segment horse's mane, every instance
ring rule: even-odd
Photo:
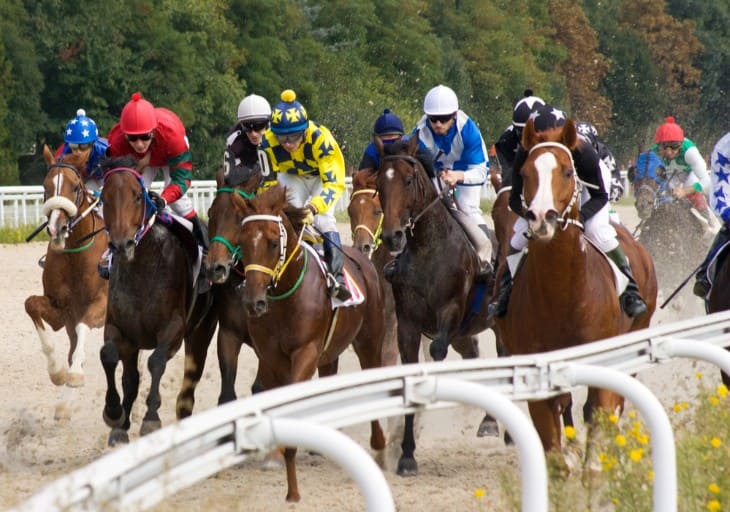
[[[135,169],[139,161],[133,156],[129,155],[114,157],[108,157],[103,159],[100,164],[102,169],[105,173],[112,169],[122,167]]]
[[[289,204],[287,200],[286,187],[282,185],[275,185],[247,201],[251,208],[258,213],[269,212],[275,214],[281,212],[289,219],[295,231],[300,232],[304,225],[304,219],[308,216],[307,208],[301,208]]]

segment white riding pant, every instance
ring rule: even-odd
[[[287,200],[292,205],[300,208],[304,206],[311,198],[320,194],[323,188],[321,178],[317,175],[302,176],[284,173],[278,173],[278,183],[286,187],[287,191]],[[334,213],[337,200],[327,211],[318,213],[315,217],[313,226],[323,233],[337,231],[336,219]]]
[[[481,194],[482,186],[475,186],[457,185],[455,197],[458,208],[465,213],[478,225],[482,225],[486,224],[480,205],[481,199]]]
[[[162,171],[163,175],[163,188],[170,184],[171,180],[169,167],[165,166],[161,167],[155,167],[149,166],[144,168],[141,174],[146,188],[149,190],[153,182],[159,171]],[[188,218],[196,214],[192,201],[187,195],[184,195],[173,203],[169,204],[168,207],[176,214],[184,218]]]

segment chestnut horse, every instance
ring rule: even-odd
[[[521,169],[530,235],[528,254],[514,275],[513,286],[506,317],[496,319],[506,349],[510,355],[539,353],[577,345],[648,327],[656,305],[657,284],[652,261],[648,253],[625,228],[615,225],[620,244],[629,260],[641,294],[648,306],[648,313],[634,319],[625,315],[620,306],[613,272],[606,256],[584,238],[579,219],[581,183],[574,168],[571,150],[576,145],[576,130],[572,120],[567,121],[561,130],[536,134],[533,121],[529,120],[523,132],[523,145],[530,153]],[[561,441],[560,415],[571,404],[568,394],[528,403],[529,411],[546,451],[560,449]],[[618,413],[623,408],[623,398],[606,390],[588,389],[587,417],[595,406]]]
[[[160,217],[148,195],[140,175],[127,165],[135,162],[124,158],[105,163],[106,171],[102,193],[104,216],[109,233],[109,247],[113,256],[109,284],[109,294],[103,346],[99,355],[108,381],[103,418],[111,430],[108,441],[110,446],[128,441],[132,407],[139,390],[138,361],[140,350],[153,350],[147,362],[152,381],[146,403],[147,407],[140,430],[141,436],[161,427],[158,411],[161,404],[159,386],[167,363],[176,353],[185,339],[185,359],[183,384],[177,399],[176,410],[178,419],[190,415],[194,404],[194,390],[202,374],[209,344],[216,326],[216,316],[209,303],[209,293],[198,294],[193,280],[198,275],[194,270],[198,249],[189,231],[184,229],[179,233],[173,233],[174,226],[154,221]],[[115,381],[115,370],[121,359],[123,399],[121,404]]]
[[[422,163],[416,156],[418,149],[418,136],[412,136],[406,146],[391,144],[384,146],[376,137],[376,146],[380,155],[380,165],[376,180],[376,187],[383,210],[382,239],[388,250],[398,254],[398,272],[393,276],[392,286],[396,307],[398,344],[402,363],[418,363],[422,334],[432,340],[429,350],[435,361],[444,359],[450,344],[463,358],[476,358],[479,354],[477,334],[490,327],[491,321],[487,314],[488,295],[485,284],[473,286],[479,267],[478,258],[461,226],[448,211],[448,207],[437,193]],[[417,464],[415,459],[414,414],[405,416],[405,429],[397,472],[403,476],[417,475]]]
[[[384,330],[383,292],[375,267],[360,252],[350,247],[343,247],[345,254],[345,270],[359,286],[364,298],[358,305],[333,308],[327,289],[326,277],[313,250],[301,241],[297,233],[307,212],[305,208],[295,208],[287,203],[285,188],[278,185],[258,194],[254,199],[245,199],[237,194],[230,194],[241,222],[237,243],[240,247],[245,271],[245,284],[242,290],[247,317],[248,331],[259,359],[259,374],[264,389],[270,389],[310,379],[317,369],[321,377],[336,374],[340,355],[351,343],[363,369],[381,367]],[[287,502],[300,500],[295,467],[296,448],[286,448],[284,452],[288,482]],[[370,446],[377,451],[385,447],[384,435],[378,421],[372,421]]]
[[[85,345],[92,328],[101,328],[104,324],[108,285],[98,274],[97,264],[108,243],[103,220],[94,208],[99,201],[85,186],[78,169],[85,169],[88,153],[69,153],[62,162],[57,162],[48,147],[44,145],[44,158],[49,168],[43,183],[45,201],[41,210],[48,218],[46,230],[50,238],[42,274],[43,294],[27,297],[24,308],[34,324],[47,360],[50,379],[57,386],[79,387],[84,384]],[[56,347],[47,328],[47,324],[54,332],[64,327],[71,343],[66,361],[58,361],[55,351]],[[68,419],[71,410],[63,398],[56,407],[55,419]]]

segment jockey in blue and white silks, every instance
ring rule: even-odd
[[[718,251],[726,242],[730,241],[730,232],[728,228],[730,221],[730,133],[727,133],[717,142],[712,152],[710,162],[710,177],[711,183],[710,204],[715,213],[721,218],[722,224],[711,246],[705,259],[698,269],[696,275],[696,281],[692,293],[704,299],[710,291],[710,284],[707,274],[708,265],[713,259]]]

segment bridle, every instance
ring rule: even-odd
[[[110,175],[122,172],[128,173],[135,177],[140,186],[144,200],[143,213],[140,227],[135,231],[134,242],[136,247],[154,223],[157,216],[157,212],[145,188],[143,177],[134,169],[127,167],[117,167],[109,170],[103,175],[105,184]]]
[[[222,236],[216,235],[210,239],[210,244],[217,242],[225,246],[231,255],[231,267],[235,267],[241,258],[241,252],[240,245],[233,246],[232,243]],[[235,193],[246,199],[252,199],[255,197],[255,193],[249,193],[235,187],[221,187],[216,190],[216,195],[223,193]]]
[[[358,230],[364,230],[372,239],[376,249],[381,245],[382,241],[380,236],[382,232],[382,227],[384,216],[382,212],[379,217],[378,224],[374,232],[365,224],[358,224],[353,229],[353,240]],[[369,194],[374,198],[378,193],[376,189],[367,188],[354,191],[351,195],[351,202],[357,195],[364,194]]]

